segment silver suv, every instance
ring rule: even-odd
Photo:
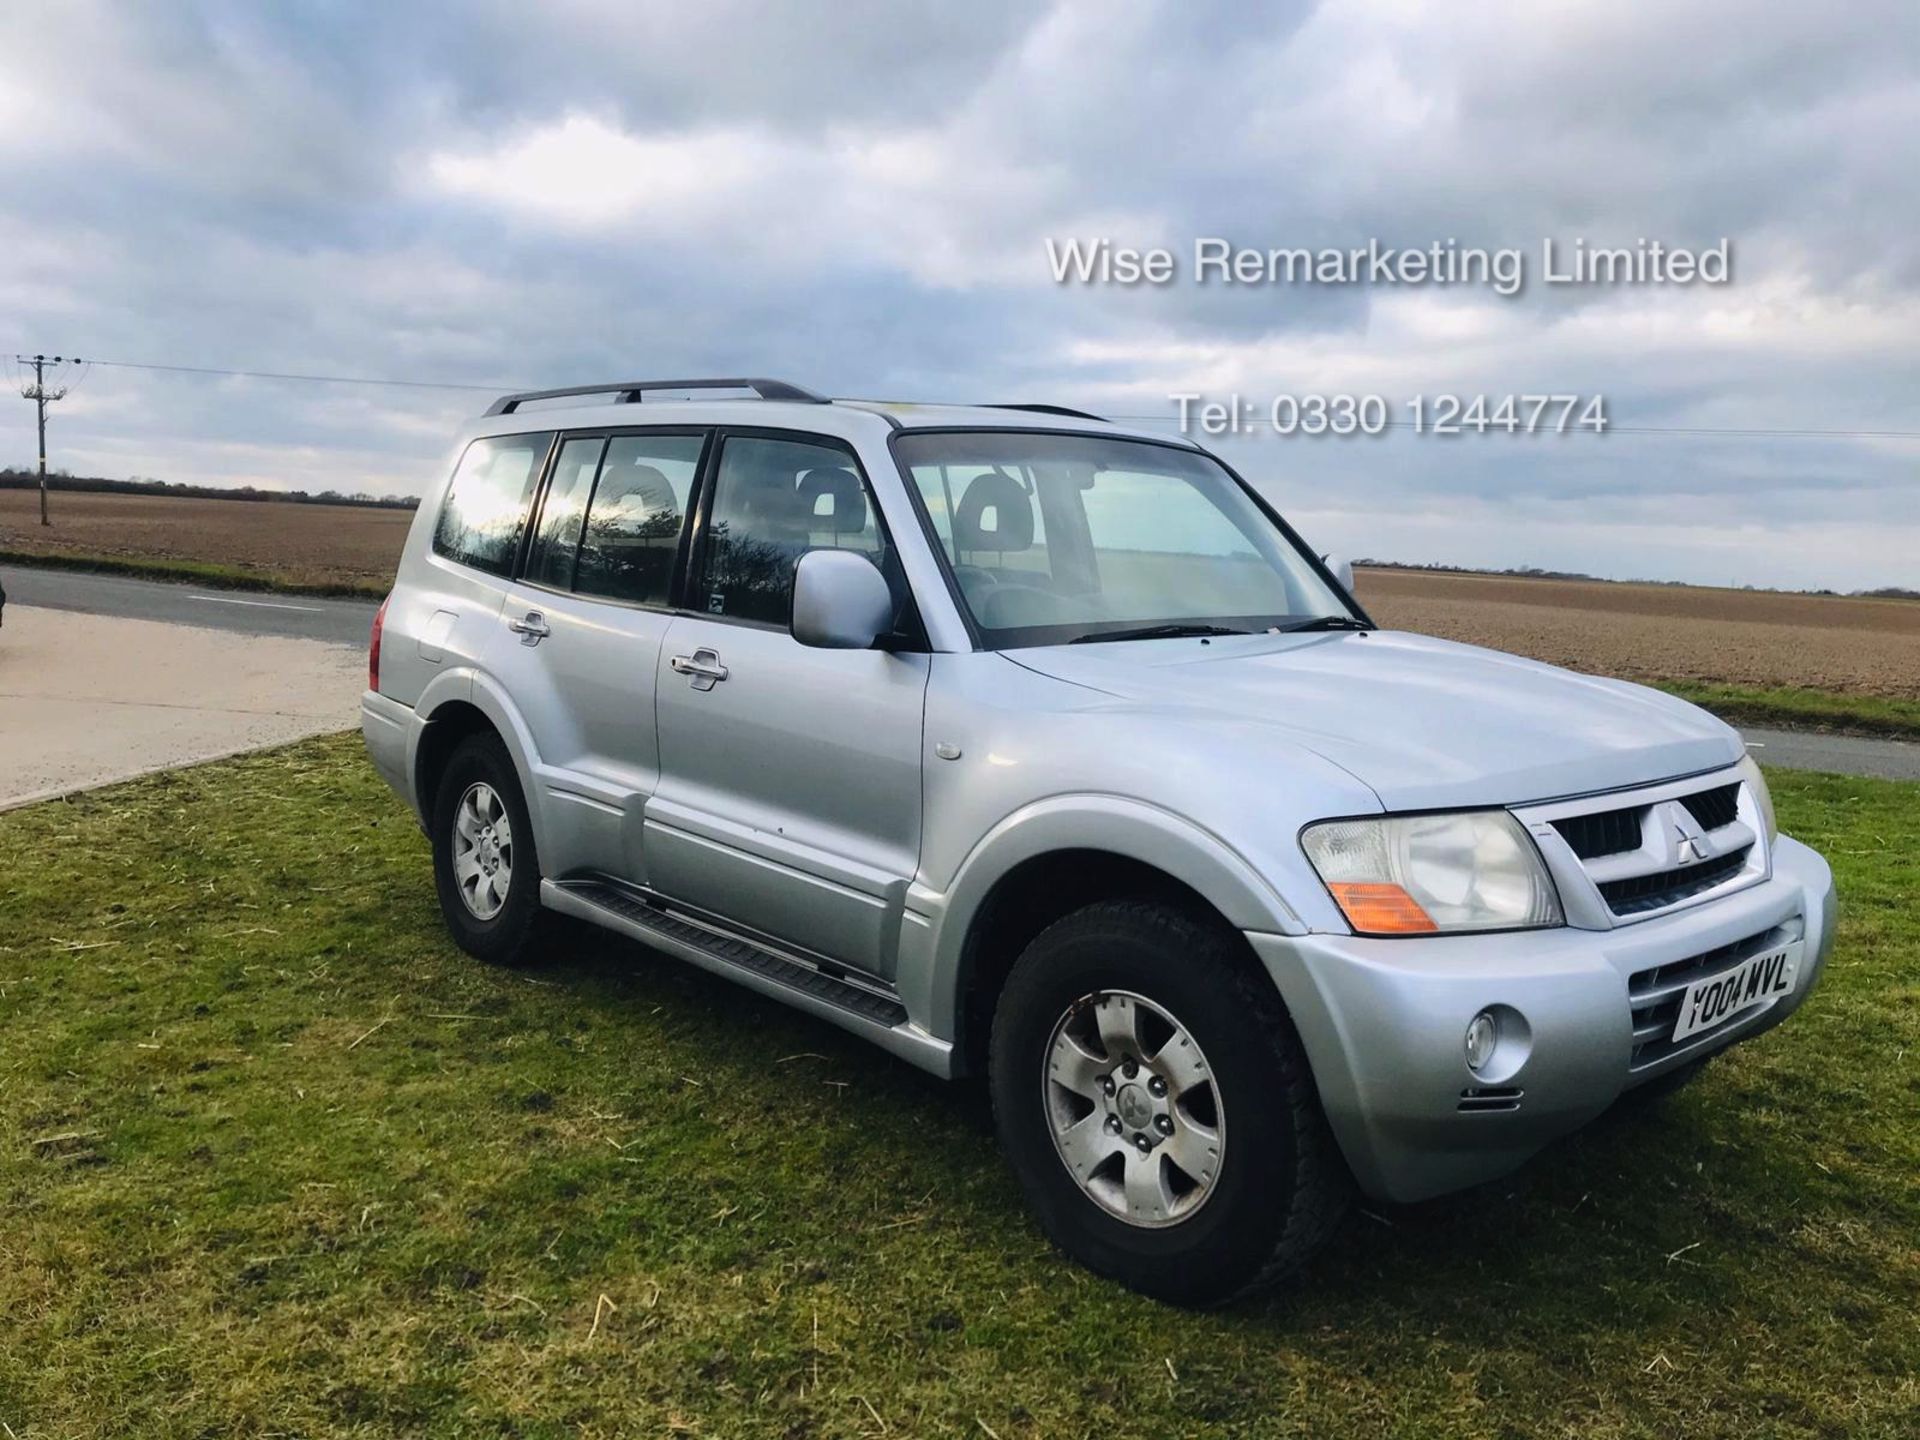
[[[504,397],[459,439],[445,486],[422,503],[374,637],[362,725],[371,759],[426,826],[446,923],[465,950],[496,963],[534,957],[556,912],[626,935],[841,1026],[938,1075],[986,1074],[1003,1143],[1043,1227],[1072,1256],[1145,1292],[1185,1304],[1214,1304],[1286,1273],[1326,1238],[1351,1193],[1412,1201],[1497,1177],[1628,1094],[1673,1089],[1714,1053],[1780,1022],[1806,998],[1830,950],[1835,910],[1828,865],[1776,830],[1766,784],[1733,729],[1655,691],[1375,626],[1351,595],[1350,571],[1319,559],[1251,487],[1201,448],[1050,406],[947,407],[827,400],[780,381],[635,382]]]

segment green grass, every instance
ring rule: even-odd
[[[1920,1404],[1920,927],[1920,787],[1777,773],[1782,822],[1831,855],[1846,899],[1838,952],[1823,987],[1790,1023],[1727,1057],[1663,1110],[1605,1120],[1498,1185],[1421,1207],[1362,1216],[1290,1293],[1215,1315],[1187,1316],[1130,1295],[1056,1258],[1021,1209],[976,1090],[944,1087],[833,1030],[620,942],[584,934],[568,964],[532,977],[484,969],[453,951],[434,913],[425,843],[345,737],[150,779],[0,818],[0,1422],[12,1436],[499,1435],[909,1436],[1912,1436]]]
[[[1782,728],[1828,730],[1893,738],[1920,739],[1920,701],[1789,687],[1762,688],[1686,681],[1659,681],[1658,687],[1707,709],[1734,724],[1770,725]]]
[[[389,587],[385,582],[344,580],[338,581],[304,580],[277,572],[199,560],[168,560],[58,552],[0,550],[0,564],[119,575],[158,580],[182,581],[247,591],[333,597],[385,598]]]

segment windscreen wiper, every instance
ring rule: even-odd
[[[1086,633],[1074,638],[1070,643],[1093,643],[1168,638],[1240,635],[1253,633],[1245,630],[1210,624],[1184,623],[1168,623],[1129,629]]]
[[[1281,627],[1284,633],[1294,633],[1318,631],[1367,631],[1376,627],[1348,616],[1331,615],[1319,617]]]

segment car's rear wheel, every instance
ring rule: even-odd
[[[447,762],[436,794],[432,825],[432,842],[437,891],[446,926],[463,950],[490,963],[518,965],[535,957],[544,914],[538,898],[540,871],[533,830],[511,758],[498,738],[484,734],[462,741]]]
[[[1213,1305],[1273,1283],[1306,1262],[1333,1232],[1344,1212],[1351,1182],[1329,1134],[1297,1035],[1272,986],[1248,964],[1235,935],[1177,908],[1113,901],[1081,909],[1042,932],[1019,959],[997,1004],[990,1054],[991,1089],[1001,1138],[1044,1230],[1071,1257],[1146,1294],[1187,1305]]]

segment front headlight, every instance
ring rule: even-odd
[[[1769,843],[1777,837],[1777,824],[1768,784],[1761,769],[1751,756],[1747,755],[1739,762],[1738,770],[1750,793],[1759,812]]]
[[[1531,928],[1565,923],[1558,895],[1533,842],[1518,821],[1504,810],[1331,821],[1309,826],[1301,835],[1306,854],[1356,933],[1382,935]]]

